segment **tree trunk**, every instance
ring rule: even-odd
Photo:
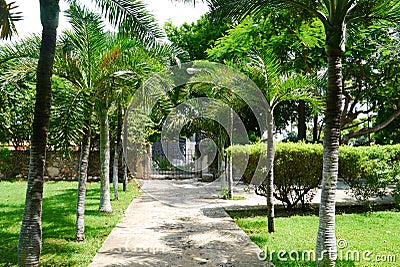
[[[82,142],[80,160],[79,166],[78,189],[77,203],[76,214],[76,241],[83,241],[85,238],[84,212],[85,212],[86,188],[87,177],[88,171],[89,157],[90,153],[91,131],[91,127],[90,123],[91,122],[87,123],[88,127]]]
[[[226,173],[227,175],[227,188],[228,190],[227,195],[228,199],[232,199],[233,197],[233,170],[232,155],[230,155],[227,159]],[[233,111],[230,107],[228,123],[229,139],[229,146],[232,146],[233,144],[232,140],[233,136]]]
[[[118,201],[118,187],[120,159],[122,144],[122,137],[121,139],[122,133],[123,120],[122,115],[122,108],[120,104],[118,106],[118,119],[117,132],[115,149],[113,167],[113,179],[114,199]]]
[[[123,178],[123,191],[125,192],[127,191],[128,177],[128,170],[125,157],[124,155],[122,158],[122,162]]]
[[[318,136],[318,115],[315,115],[313,119],[313,143],[317,143],[319,141]]]
[[[30,160],[26,197],[21,229],[19,237],[18,252],[18,262],[19,266],[38,266],[39,264],[42,242],[42,206],[44,175],[44,170],[46,155],[46,149],[50,116],[51,97],[52,93],[51,86],[52,71],[53,67],[59,14],[59,1],[40,0],[42,31],[42,38],[37,71],[36,97],[35,102],[34,118],[32,128],[32,132]]]
[[[299,102],[298,111],[298,140],[300,140],[305,141],[306,139],[307,132],[306,119],[306,104],[304,100],[300,100]]]
[[[101,212],[112,213],[112,210],[110,198],[110,183],[109,179],[110,163],[110,155],[109,132],[108,109],[108,100],[106,96],[99,108],[100,134],[100,153],[101,171],[100,178],[101,182],[100,195],[100,202],[99,211]]]
[[[342,97],[342,54],[337,52],[333,53],[328,53],[328,79],[327,102],[327,107],[325,113],[324,148],[323,159],[323,176],[321,198],[319,213],[319,224],[316,248],[317,262],[317,266],[335,266],[337,256],[335,230],[335,215],[336,189],[338,173],[339,144],[340,136],[340,122]]]
[[[396,119],[400,116],[400,109],[399,109],[392,114],[383,122],[373,127],[369,128],[363,128],[360,130],[353,132],[350,133],[344,136],[342,140],[343,144],[348,144],[348,143],[351,138],[355,138],[377,132],[383,129],[388,126]]]
[[[123,179],[123,190],[125,193],[127,189],[128,177],[128,169],[126,160],[127,150],[127,143],[128,134],[127,123],[127,117],[125,117],[125,121],[123,131],[124,138],[123,139],[123,152],[122,161]]]
[[[118,144],[116,144],[114,148],[115,152],[114,150],[113,168],[113,186],[114,196],[114,200],[118,200],[118,170],[119,154],[120,149]]]
[[[124,176],[123,178],[122,161],[122,157],[123,159],[122,152],[123,146],[122,142],[123,128],[123,122],[124,124],[123,117],[123,109],[121,105],[119,103],[118,108],[118,117],[117,136],[117,143],[119,147],[118,166],[118,182],[123,182]]]
[[[268,170],[266,184],[267,182],[267,206],[268,228],[268,232],[271,233],[275,231],[274,226],[274,175],[273,171],[274,159],[274,144],[273,135],[274,127],[273,116],[270,112],[267,116],[267,130],[268,134],[267,145],[267,166]]]

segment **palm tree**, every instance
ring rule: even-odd
[[[4,0],[0,0],[0,39],[6,39],[10,38],[15,34],[17,34],[17,31],[15,27],[14,22],[18,21],[22,19],[21,12],[15,12],[15,9],[19,7],[15,5],[15,2],[8,3]]]
[[[340,117],[342,98],[342,59],[346,46],[346,33],[350,33],[364,23],[384,20],[394,22],[400,22],[400,2],[391,0],[379,0],[375,1],[365,0],[320,0],[316,1],[308,0],[242,0],[238,1],[220,0],[207,0],[215,17],[221,17],[242,18],[251,13],[257,12],[268,6],[286,9],[294,14],[300,9],[306,11],[321,20],[324,26],[326,35],[325,46],[328,59],[328,80],[325,116],[323,171],[322,193],[320,207],[320,219],[316,249],[318,266],[335,266],[336,253],[335,224],[335,198],[338,170],[338,150],[340,135]]]
[[[166,62],[166,55],[173,52],[171,47],[167,45],[156,44],[146,48],[143,43],[136,40],[132,40],[118,33],[105,33],[101,18],[97,15],[72,4],[68,14],[73,30],[65,34],[62,41],[64,50],[56,60],[56,74],[68,80],[81,91],[89,93],[88,101],[91,107],[96,106],[95,110],[100,124],[100,150],[101,172],[101,190],[99,211],[104,212],[112,212],[110,197],[109,170],[110,166],[110,142],[109,115],[111,105],[117,106],[118,117],[121,120],[132,95],[141,84],[147,74],[163,66]],[[82,156],[80,178],[80,183],[77,210],[77,240],[84,240],[83,216],[85,178],[87,175],[87,153],[82,149]],[[113,186],[114,185],[114,197],[117,199],[118,187],[117,167],[120,143],[115,150]],[[87,127],[82,148],[87,147],[90,142],[90,127]],[[116,134],[118,138],[122,133],[122,124]],[[91,112],[89,112],[87,125],[91,125]]]
[[[130,40],[119,34],[112,34],[105,32],[101,17],[75,5],[72,5],[68,13],[73,30],[65,34],[62,41],[65,52],[57,59],[57,74],[65,78],[76,86],[80,87],[82,91],[89,91],[90,96],[88,101],[94,101],[91,106],[96,106],[95,110],[100,124],[100,148],[101,176],[100,211],[111,213],[112,209],[110,199],[109,169],[110,165],[109,119],[108,115],[113,96],[117,88],[122,86],[119,79],[126,74],[132,76],[133,72],[131,63],[133,58],[138,55],[140,44],[136,41]],[[124,85],[128,88],[133,89],[132,83],[128,83],[132,86]]]
[[[34,117],[32,128],[31,151],[25,207],[19,239],[18,250],[18,261],[20,266],[38,266],[41,250],[42,242],[42,230],[41,223],[42,209],[43,187],[44,166],[46,155],[47,134],[49,126],[50,116],[51,83],[52,71],[54,60],[59,13],[58,1],[46,0],[40,1],[42,30],[42,38],[38,64],[37,69],[36,95]]]
[[[268,172],[266,181],[258,187],[258,190],[263,191],[263,195],[267,196],[268,228],[269,232],[275,232],[274,221],[274,178],[273,174],[274,156],[274,142],[273,138],[274,134],[274,111],[278,104],[287,101],[300,100],[310,102],[316,108],[318,108],[319,101],[312,93],[313,81],[308,77],[304,77],[300,75],[286,74],[282,72],[279,62],[271,56],[270,52],[267,51],[263,53],[258,52],[249,56],[249,63],[243,69],[257,85],[264,95],[268,103],[270,111],[267,115],[267,159]]]
[[[51,81],[56,43],[56,38],[60,8],[59,7],[59,0],[40,0],[41,22],[43,27],[42,34],[42,39],[37,70],[37,78],[35,107],[31,145],[31,154],[25,208],[23,216],[18,248],[19,262],[19,266],[38,266],[41,251],[42,235],[41,221],[42,209],[43,185],[44,167],[46,155],[47,134],[49,126],[51,97]],[[94,2],[101,8],[103,14],[108,18],[112,25],[117,26],[121,22],[125,22],[130,25],[129,30],[133,30],[138,35],[151,42],[160,36],[158,28],[151,15],[147,13],[144,6],[141,1],[98,0]]]
[[[230,68],[220,65],[216,68],[210,62],[195,62],[194,67],[199,70],[197,75],[191,78],[191,82],[199,83],[191,87],[192,93],[200,94],[214,99],[218,99],[239,111],[246,105],[242,98],[247,99],[246,103],[255,103],[265,105],[260,109],[267,115],[257,119],[266,120],[259,125],[261,130],[266,123],[268,138],[267,162],[264,162],[269,170],[266,183],[260,186],[261,180],[255,177],[254,183],[258,185],[260,190],[266,191],[268,206],[268,224],[269,232],[274,232],[273,172],[274,150],[273,136],[274,134],[274,111],[277,105],[284,101],[299,100],[303,100],[311,103],[314,108],[318,108],[320,102],[312,93],[310,89],[315,85],[311,78],[298,75],[291,75],[283,73],[277,60],[274,59],[268,50],[263,53],[257,52],[251,55],[239,63],[227,63],[245,72],[247,75],[262,92],[259,93],[243,85],[248,82]],[[228,111],[223,107],[216,107],[211,110],[214,115],[223,112],[229,113],[227,119],[228,123],[227,128],[228,134],[230,138],[229,145],[232,145],[232,109]],[[228,181],[228,191],[229,189],[229,183],[232,183],[232,166],[232,160],[228,159],[227,175]],[[194,117],[193,114],[187,114],[186,123],[189,124],[190,120]],[[253,102],[260,96],[267,101]],[[211,132],[217,132],[214,124],[211,129]],[[208,125],[206,121],[198,127]],[[205,71],[200,71],[203,67]]]

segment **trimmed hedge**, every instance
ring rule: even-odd
[[[390,194],[396,197],[400,191],[400,145],[388,145],[384,146],[356,147],[350,147],[344,146],[340,148],[339,174],[350,187],[353,194],[358,200],[366,202],[371,197],[382,197]]]
[[[322,146],[313,144],[297,143],[279,143],[275,148],[274,175],[274,180],[275,188],[274,197],[283,202],[289,209],[295,206],[300,202],[304,208],[306,203],[311,201],[316,193],[316,189],[321,182],[322,166]],[[266,158],[266,145],[258,143],[253,145],[237,145],[227,149],[227,153],[232,155],[234,169],[238,169],[241,173],[245,167],[245,170],[241,178],[245,183],[249,184],[255,172],[260,156]],[[266,187],[263,184],[256,189],[258,194],[266,196]],[[248,162],[247,166],[241,166],[247,157],[248,157]],[[266,168],[263,173],[266,175]]]
[[[400,202],[400,145],[394,145],[392,146],[352,147],[346,146],[340,147],[339,160],[339,177],[343,178],[346,184],[350,186],[352,194],[360,201],[366,201],[371,197],[377,196],[382,197],[389,194],[394,195]],[[306,203],[311,201],[315,194],[316,190],[322,179],[322,172],[323,150],[323,145],[299,143],[277,143],[275,151],[274,171],[275,191],[275,198],[282,201],[289,208],[301,203],[303,207]],[[239,145],[231,147],[227,149],[227,155],[232,153],[234,168],[240,171],[245,169],[241,179],[246,183],[250,183],[260,157],[266,157],[266,145],[258,143],[253,145]],[[261,185],[257,190],[261,195],[265,195],[265,186]],[[247,166],[242,166],[245,158],[249,158]]]

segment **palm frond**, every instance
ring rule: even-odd
[[[159,44],[150,48],[149,52],[155,56],[163,60],[166,64],[167,65],[171,64],[174,65],[179,65],[183,62],[189,61],[190,57],[187,51],[183,50],[183,49],[172,44],[168,44],[166,43],[164,44]]]
[[[88,92],[74,87],[68,83],[57,83],[61,85],[55,87],[53,96],[55,101],[53,101],[50,134],[50,138],[54,143],[55,148],[65,151],[69,151],[70,147],[78,147],[80,142],[84,133],[87,129],[86,121],[92,116],[93,108],[90,100],[86,99],[90,96]]]
[[[289,75],[282,75],[279,80],[277,88],[276,86],[275,98],[276,104],[272,104],[275,106],[279,103],[283,101],[303,100],[310,104],[314,111],[320,111],[322,106],[322,102],[320,98],[316,95],[315,91],[316,81],[310,76],[305,76],[297,74],[293,74]]]
[[[8,3],[4,0],[0,0],[0,38],[2,39],[6,39],[11,38],[12,35],[17,34],[17,31],[15,27],[14,22],[21,20],[22,20],[21,12],[15,11],[16,8],[18,8],[15,1],[10,3]]]
[[[9,63],[3,66],[4,68],[0,70],[0,85],[1,83],[0,89],[10,84],[15,84],[23,82],[29,80],[35,80],[37,64],[37,60],[33,59],[22,58]]]
[[[33,34],[21,40],[9,43],[3,44],[5,45],[0,46],[0,65],[6,62],[11,60],[25,58],[38,59],[41,41],[41,36]]]
[[[278,10],[291,8],[305,10],[311,14],[319,18],[325,24],[327,24],[327,16],[320,10],[326,10],[320,1],[298,0],[233,0],[235,1],[227,0],[206,0],[210,8],[212,17],[216,19],[230,18],[236,20],[241,20],[250,14],[254,14],[258,13],[264,9],[268,7],[272,10]]]
[[[101,10],[104,15],[115,28],[123,25],[121,29],[126,34],[135,36],[144,42],[155,43],[158,37],[159,38],[165,37],[154,18],[146,9],[146,5],[140,0],[92,0]]]
[[[354,7],[349,13],[347,19],[349,23],[360,21],[387,21],[395,23],[400,23],[400,2],[395,0],[377,0],[375,1],[363,0],[361,1],[357,1],[357,3]]]
[[[66,12],[72,27],[72,31],[66,31],[62,39],[64,54],[68,56],[64,58],[67,64],[70,64],[70,66],[75,67],[75,70],[80,70],[80,74],[82,79],[82,83],[87,87],[91,87],[95,76],[98,75],[99,70],[97,65],[101,58],[104,51],[104,43],[107,42],[107,35],[105,32],[105,27],[100,16],[89,11],[88,10],[77,5],[71,5],[69,10]]]
[[[26,80],[33,80],[36,75],[36,70],[40,47],[41,38],[36,35],[32,35],[17,42],[13,42],[0,46],[0,83],[4,86],[8,84],[13,84],[22,82]]]

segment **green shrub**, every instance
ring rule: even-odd
[[[266,156],[266,145],[261,143],[257,143],[250,145],[237,145],[227,148],[226,153],[228,155],[232,155],[233,168],[236,172],[243,173],[241,179],[245,184],[250,184],[255,172],[256,168],[261,157],[264,157],[260,160],[265,160]],[[263,169],[259,171],[263,171],[265,176],[267,170]]]
[[[321,182],[322,178],[322,162],[323,150],[321,145],[298,143],[280,143],[277,147],[275,153],[274,171],[275,185],[275,198],[285,203],[289,208],[294,206],[301,202],[303,208],[306,203],[311,201],[315,195],[316,189]]]
[[[304,207],[307,202],[311,201],[315,194],[316,189],[320,183],[322,171],[322,146],[318,145],[299,143],[279,143],[276,147],[275,151],[274,172],[274,180],[275,188],[274,197],[284,203],[289,208],[291,208],[299,203]],[[250,183],[254,174],[258,163],[260,159],[265,160],[266,154],[266,145],[260,143],[252,145],[239,145],[228,148],[227,153],[232,154],[234,167],[243,173],[242,180],[246,183]],[[257,189],[258,194],[266,196],[266,189],[265,185],[261,185]],[[243,166],[248,158],[247,166]],[[263,174],[266,175],[266,170],[264,167]]]
[[[382,197],[390,194],[394,196],[398,203],[400,203],[400,145],[394,145],[390,146],[353,147],[345,146],[339,148],[339,177],[344,179],[345,183],[349,185],[351,192],[355,198],[361,201],[366,201],[372,197]],[[299,203],[303,206],[313,198],[317,187],[321,183],[322,177],[323,145],[298,143],[279,143],[276,147],[275,152],[274,171],[275,193],[275,198],[285,203],[287,207],[291,208]],[[265,160],[266,154],[266,145],[260,143],[252,145],[237,145],[227,149],[227,154],[232,154],[233,159],[234,169],[242,173],[242,181],[249,184],[253,177],[258,163],[260,159]],[[259,194],[265,195],[266,187],[262,185],[256,189]],[[263,173],[266,177],[266,169],[264,168]],[[248,158],[248,162],[246,165],[246,158]]]
[[[389,145],[385,146],[357,147],[340,147],[339,176],[343,178],[346,183],[350,186],[352,194],[360,201],[365,202],[372,197],[382,197],[391,194],[394,196],[398,195],[399,189],[400,151],[400,145]]]

